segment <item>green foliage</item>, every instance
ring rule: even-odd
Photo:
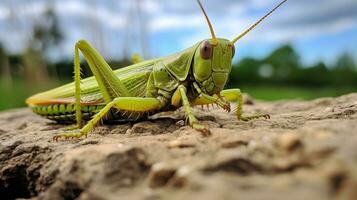
[[[64,38],[63,34],[60,29],[58,19],[53,9],[51,4],[49,4],[46,9],[44,13],[42,18],[33,26],[32,40],[30,44],[31,48],[41,51],[44,53],[48,53],[47,52],[50,48],[55,46],[61,43],[61,42]]]
[[[240,86],[241,91],[249,93],[254,99],[272,100],[289,99],[312,99],[320,97],[334,97],[338,96],[352,92],[356,92],[356,89],[352,87],[330,87],[326,86],[322,87],[308,87],[292,85],[290,86],[282,86],[270,85],[264,84],[266,85],[258,85],[254,86],[250,85],[246,85]]]
[[[24,79],[18,78],[13,79],[13,84],[11,88],[7,87],[4,83],[4,79],[0,78],[0,111],[6,109],[20,107],[24,107],[25,105],[25,99],[31,95],[37,92],[57,86],[62,83],[52,83],[45,85],[46,84],[38,85],[28,85],[26,81]]]
[[[296,51],[290,45],[285,45],[273,51],[270,55],[262,59],[244,58],[236,64],[234,66],[231,73],[229,85],[232,86],[266,84],[279,86],[284,85],[311,87],[357,87],[357,67],[352,56],[346,53],[341,55],[338,59],[335,66],[326,66],[324,62],[319,62],[311,66],[306,66],[302,64]]]
[[[230,76],[230,80],[228,84],[229,88],[237,87],[259,99],[272,100],[287,98],[295,98],[310,99],[323,96],[335,96],[350,92],[356,92],[357,88],[357,67],[354,59],[350,54],[344,53],[339,57],[334,65],[328,67],[324,62],[319,62],[311,66],[305,66],[300,61],[300,57],[294,49],[288,45],[283,45],[264,58],[260,59],[248,58],[244,58],[234,65]],[[0,66],[1,75],[0,78],[0,110],[15,107],[25,106],[24,99],[34,93],[44,90],[72,81],[73,71],[73,60],[63,60],[53,63],[45,59],[43,65],[48,72],[47,79],[50,82],[32,82],[30,85],[27,79],[27,72],[24,61],[25,53],[20,55],[6,55],[6,51],[1,49],[0,63],[8,62],[11,70],[4,74],[4,64]],[[107,61],[115,69],[132,64],[129,60]],[[83,64],[83,77],[91,76],[90,69]],[[34,74],[40,73],[41,67],[34,65],[31,72]],[[12,84],[5,84],[11,80]],[[45,76],[41,81],[46,79]],[[38,55],[43,58],[45,56]]]

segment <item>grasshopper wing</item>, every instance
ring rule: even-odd
[[[176,78],[180,81],[184,81],[189,73],[190,67],[192,63],[194,55],[200,43],[197,43],[197,44],[183,51],[176,54],[170,56],[165,59],[164,60],[164,64],[170,73]]]

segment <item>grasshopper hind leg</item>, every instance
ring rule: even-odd
[[[112,102],[108,104],[96,114],[94,115],[92,120],[91,120],[81,129],[80,130],[70,129],[53,137],[53,140],[57,141],[60,139],[69,139],[80,138],[83,136],[87,136],[88,132],[92,129],[93,129],[95,125],[100,119],[104,118],[109,111],[112,107],[113,102]]]
[[[110,67],[105,61],[104,59],[89,43],[84,40],[81,40],[76,43],[74,51],[74,71],[75,93],[75,102],[74,106],[75,114],[76,126],[70,128],[70,130],[77,129],[82,127],[83,115],[81,101],[81,89],[80,87],[81,79],[80,52],[83,54],[86,61],[98,84],[100,90],[107,105],[117,97],[121,97],[130,96],[129,92]],[[61,136],[70,137],[76,137],[81,134],[65,133],[61,134]],[[102,110],[109,112],[103,108],[96,114],[102,117],[103,114]]]
[[[55,136],[52,138],[56,141],[60,139],[69,139],[80,138],[84,136],[86,137],[90,131],[94,129],[95,125],[107,115],[109,111],[113,108],[128,112],[138,112],[143,114],[152,111],[157,110],[163,107],[165,103],[155,98],[135,97],[117,97],[113,101],[109,103],[96,114],[93,117],[82,129],[75,131],[65,132]]]

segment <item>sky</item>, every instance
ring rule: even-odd
[[[85,39],[94,45],[105,58],[121,58],[132,53],[140,53],[146,58],[150,58],[168,55],[192,46],[198,41],[211,37],[205,20],[195,0],[51,0],[0,0],[0,41],[10,53],[21,52],[28,44],[32,30],[32,24],[43,23],[43,14],[47,6],[52,5],[60,23],[60,27],[65,37],[64,41],[51,52],[51,57],[56,59],[73,57],[74,43],[80,39]],[[312,64],[322,60],[330,64],[335,62],[337,56],[347,52],[357,58],[357,0],[289,0],[260,25],[242,39],[236,43],[236,60],[249,56],[259,58],[266,56],[273,50],[283,44],[292,44],[301,56],[302,62],[308,64]],[[217,37],[232,39],[261,17],[281,1],[279,0],[201,0],[213,24]]]

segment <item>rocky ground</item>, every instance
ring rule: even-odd
[[[205,138],[198,132],[185,125],[182,119],[182,111],[162,113],[149,120],[136,123],[113,124],[98,127],[89,137],[81,140],[54,142],[51,138],[65,126],[52,123],[35,115],[28,109],[20,109],[0,113],[0,199],[28,198],[42,199],[208,199],[357,199],[357,93],[334,98],[325,98],[308,101],[249,102],[244,106],[244,110],[251,113],[256,112],[272,114],[270,120],[261,119],[248,122],[237,121],[233,113],[227,113],[217,108],[209,110],[194,109],[196,114],[203,124],[210,128],[212,135]]]

